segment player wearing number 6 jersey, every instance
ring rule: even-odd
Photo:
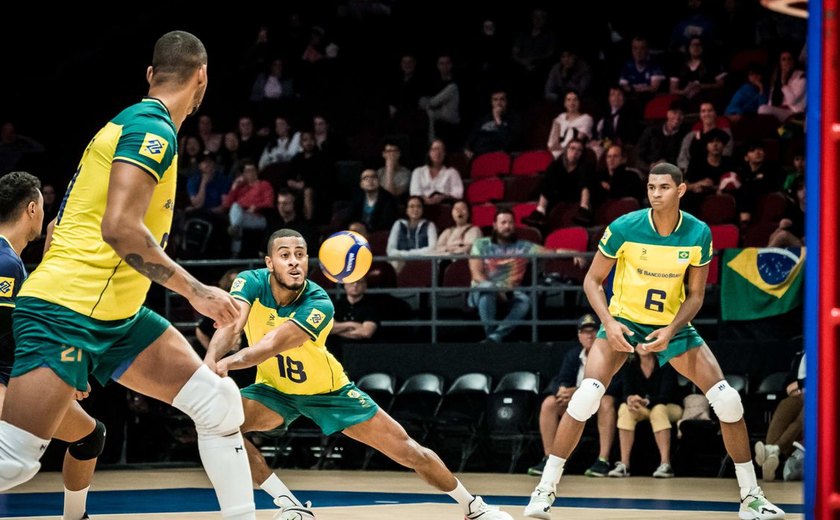
[[[486,504],[480,497],[471,495],[451,473],[436,454],[410,438],[402,427],[386,413],[366,394],[349,381],[341,365],[326,348],[325,341],[333,325],[334,307],[325,290],[306,278],[308,267],[307,245],[299,232],[283,228],[272,234],[267,245],[266,268],[241,272],[231,286],[231,294],[238,301],[241,313],[236,323],[218,330],[211,340],[205,362],[223,376],[232,370],[258,366],[256,383],[241,390],[245,415],[242,431],[267,431],[292,422],[302,415],[311,418],[327,435],[341,431],[348,436],[378,450],[395,461],[414,470],[428,483],[448,494],[462,506],[466,520],[512,520],[510,515]],[[269,468],[257,448],[245,440],[254,482],[272,496],[280,510],[275,519],[314,519],[309,503],[303,505]],[[226,358],[219,359],[235,347],[244,329],[249,346]]]
[[[614,375],[636,348],[656,353],[661,366],[668,363],[703,390],[720,421],[725,446],[735,465],[741,500],[739,514],[740,519],[764,520],[784,518],[784,512],[766,499],[756,480],[740,396],[726,381],[715,357],[690,322],[702,306],[709,264],[713,254],[711,232],[706,224],[679,210],[679,202],[686,190],[681,171],[670,163],[661,163],[651,168],[646,188],[651,207],[622,216],[609,225],[599,243],[599,248],[584,281],[584,289],[591,305],[603,323],[588,357],[583,380],[573,395],[556,433],[550,455],[539,483],[525,509],[525,516],[549,520],[556,486],[560,479],[567,459],[579,441],[586,420],[597,411],[601,398]],[[611,282],[612,298],[608,305],[603,285],[613,267],[615,271]]]

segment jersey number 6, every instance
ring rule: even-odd
[[[646,309],[657,312],[664,312],[664,302],[666,298],[666,292],[661,290],[655,289],[649,289],[646,296],[645,307]]]

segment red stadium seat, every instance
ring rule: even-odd
[[[682,96],[674,94],[660,94],[648,101],[644,109],[643,118],[648,121],[663,120],[667,118],[667,110],[674,101],[681,100]]]
[[[587,230],[579,226],[558,229],[553,231],[546,237],[544,245],[549,249],[566,249],[583,252],[587,251],[587,247],[589,238]]]
[[[774,192],[762,196],[758,201],[756,215],[754,221],[758,223],[777,223],[782,219],[787,208],[788,202],[785,196],[780,192]]]
[[[498,151],[482,154],[474,157],[470,166],[470,178],[475,179],[505,175],[509,173],[511,165],[511,160],[510,155],[502,151]]]
[[[516,226],[515,231],[518,238],[524,240],[537,244],[542,244],[542,233],[538,229],[531,226]]]
[[[710,226],[714,249],[719,250],[738,247],[740,239],[740,230],[735,224],[721,224]],[[711,262],[707,282],[710,284],[717,284],[719,279],[719,257],[716,253]]]
[[[600,206],[596,213],[595,220],[596,224],[609,224],[619,217],[630,212],[640,209],[640,202],[636,199],[632,197],[626,197],[607,201]]]
[[[726,193],[718,194],[714,193],[706,196],[701,202],[699,211],[701,220],[705,221],[709,226],[735,222],[737,214],[735,198],[731,195]]]
[[[472,182],[467,186],[466,199],[471,204],[475,204],[489,202],[500,201],[504,199],[505,183],[500,179],[493,177],[479,179]]]
[[[553,155],[546,150],[533,150],[522,152],[513,159],[511,170],[511,175],[532,175],[544,172],[553,161],[554,159]]]
[[[531,202],[525,202],[523,203],[519,203],[513,206],[512,210],[514,214],[515,222],[515,226],[522,226],[526,225],[522,222],[522,219],[530,215],[537,207],[537,203]]]
[[[497,209],[495,205],[490,204],[471,205],[472,224],[479,227],[492,226]]]

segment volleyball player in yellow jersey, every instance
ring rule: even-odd
[[[661,163],[651,168],[646,188],[652,208],[633,212],[618,218],[607,227],[584,282],[584,289],[592,307],[601,319],[601,326],[589,355],[583,380],[573,395],[559,425],[542,478],[525,509],[525,516],[548,519],[565,463],[580,439],[586,420],[597,411],[601,399],[612,378],[635,348],[656,353],[660,366],[669,363],[704,392],[720,421],[725,446],[734,463],[741,499],[739,513],[741,519],[763,520],[784,518],[784,512],[766,499],[756,480],[740,396],[726,381],[715,357],[690,322],[702,306],[709,265],[713,254],[711,231],[706,224],[679,209],[680,200],[686,190],[681,170],[670,163]],[[603,285],[613,267],[612,298],[608,305]]]
[[[254,520],[255,512],[249,469],[239,429],[244,417],[237,387],[229,378],[220,378],[202,363],[183,336],[164,319],[142,305],[152,281],[185,296],[196,310],[224,326],[238,319],[238,309],[229,293],[200,283],[165,254],[163,249],[171,225],[177,173],[177,131],[187,116],[197,111],[207,86],[207,55],[203,43],[190,33],[176,31],[165,34],[156,42],[152,64],[147,71],[148,97],[122,111],[102,128],[89,143],[69,185],[53,227],[52,243],[44,259],[24,284],[18,296],[14,313],[15,360],[0,424],[0,490],[9,489],[31,478],[40,467],[39,459],[72,400],[74,390],[85,390],[89,374],[105,384],[112,379],[135,391],[172,404],[195,420],[202,461],[216,492],[224,518]]]
[[[241,390],[245,414],[242,431],[268,431],[304,415],[310,418],[328,435],[340,431],[352,438],[376,449],[400,464],[416,471],[426,482],[449,495],[461,505],[467,520],[512,520],[510,515],[486,504],[480,497],[471,495],[446,467],[438,456],[409,437],[404,429],[362,391],[349,381],[341,365],[326,348],[325,342],[333,325],[334,307],[325,290],[306,278],[308,267],[307,243],[296,230],[282,229],[272,233],[267,245],[266,268],[241,272],[232,285],[231,291],[242,313],[235,324],[216,330],[204,361],[225,376],[229,370],[258,366],[256,383]],[[314,519],[308,504],[301,504],[276,475],[272,473],[258,450],[245,439],[255,483],[272,496],[280,510],[276,519]],[[249,346],[224,359],[219,359],[235,346],[244,329]]]

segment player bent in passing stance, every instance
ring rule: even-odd
[[[309,417],[328,435],[341,431],[348,436],[378,450],[400,464],[416,471],[427,483],[448,494],[462,506],[466,519],[497,520],[512,520],[510,515],[486,504],[480,497],[471,495],[445,466],[438,456],[409,437],[404,429],[350,381],[339,363],[326,348],[325,342],[333,325],[334,307],[326,292],[307,278],[308,263],[307,244],[296,230],[282,229],[271,234],[267,246],[266,268],[241,272],[232,285],[231,291],[242,313],[234,325],[219,329],[213,337],[205,361],[220,373],[258,365],[256,383],[241,390],[245,413],[244,432],[272,430],[284,423],[288,424],[302,415]],[[256,447],[246,440],[254,481],[274,498],[281,510],[276,519],[314,519],[308,505],[301,504],[268,466]],[[244,328],[250,346],[225,359],[218,360],[235,346]]]
[[[26,281],[16,301],[13,326],[16,343],[15,361],[0,425],[0,492],[31,479],[38,472],[40,456],[68,409],[75,390],[85,390],[90,373],[104,385],[112,379],[133,390],[172,404],[195,420],[202,463],[216,491],[224,519],[255,520],[249,468],[239,429],[244,417],[237,387],[231,379],[222,379],[203,364],[184,337],[163,318],[142,306],[152,280],[186,297],[195,309],[223,327],[240,317],[232,297],[220,289],[203,285],[172,260],[163,251],[171,224],[177,177],[177,129],[199,107],[207,84],[207,55],[203,44],[190,33],[176,31],[165,34],[156,42],[152,65],[148,68],[149,96],[122,111],[96,134],[84,153],[56,218],[51,246],[41,264]]]
[[[12,312],[15,306],[15,297],[27,275],[25,267],[19,255],[29,242],[40,236],[44,215],[40,181],[31,174],[24,172],[12,172],[0,177],[0,409],[2,409],[7,385],[11,374],[15,345],[12,332]],[[97,458],[101,454],[105,440],[105,426],[92,418],[74,401],[67,410],[53,437],[69,442],[62,469],[65,489],[63,520],[86,520],[86,501]],[[87,397],[87,392],[76,392],[75,398],[80,399]],[[49,247],[49,235],[45,247]]]
[[[551,452],[540,482],[525,509],[525,516],[548,519],[565,463],[580,439],[585,422],[597,409],[606,387],[634,348],[655,352],[661,365],[668,363],[703,390],[720,421],[725,446],[735,465],[741,500],[739,514],[740,519],[764,520],[784,518],[784,512],[766,499],[756,480],[740,396],[725,380],[716,359],[690,322],[702,306],[709,264],[713,254],[711,231],[706,224],[679,210],[679,202],[686,189],[681,171],[673,164],[661,163],[651,169],[646,187],[651,207],[624,215],[609,225],[599,243],[599,249],[584,281],[584,289],[591,305],[601,319],[602,323],[585,368],[584,379],[572,397],[555,436]],[[608,307],[602,284],[614,265],[613,297]]]

